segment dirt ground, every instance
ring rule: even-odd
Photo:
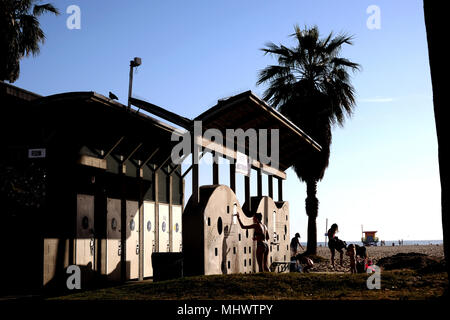
[[[443,245],[409,245],[407,246],[385,246],[367,247],[367,253],[370,260],[371,258],[375,265],[380,259],[398,254],[399,253],[418,253],[425,254],[431,257],[444,258]],[[330,262],[331,254],[328,247],[318,247],[317,255],[326,258],[327,261],[316,263],[311,270],[313,272],[349,272],[350,268],[348,255],[347,257],[344,250],[343,268],[339,264],[339,253],[336,251],[335,260],[336,269],[333,269]]]

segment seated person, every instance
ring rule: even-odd
[[[304,272],[309,272],[312,267],[313,267],[314,263],[312,259],[308,257],[303,253],[301,253],[294,257],[294,258],[301,267],[301,268],[303,271]]]

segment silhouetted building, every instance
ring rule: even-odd
[[[65,287],[68,267],[77,264],[82,270],[82,288],[103,281],[121,281],[152,277],[152,252],[183,252],[185,274],[221,274],[257,271],[256,248],[253,238],[253,231],[240,229],[233,217],[233,213],[240,212],[244,224],[250,224],[254,213],[261,213],[270,233],[270,262],[289,261],[289,205],[283,198],[282,181],[287,178],[285,171],[299,158],[322,149],[299,128],[249,91],[224,100],[192,120],[180,116],[147,102],[132,98],[131,104],[186,129],[182,131],[170,125],[94,92],[70,92],[43,97],[5,83],[0,83],[0,100],[2,104],[1,129],[0,185],[3,255],[0,274],[3,288],[32,289]],[[202,134],[209,129],[217,129],[225,138],[227,129],[254,129],[279,129],[279,157],[275,163],[266,164],[259,157],[251,158],[248,144],[242,145],[249,172],[254,171],[257,178],[257,195],[251,198],[249,174],[245,176],[245,202],[241,205],[236,196],[236,177],[239,142],[231,148],[223,141],[211,141]],[[198,157],[200,152],[213,152],[214,156],[230,159],[229,186],[220,184],[219,165],[212,164],[213,180],[211,185],[199,186],[199,164],[194,162],[183,174],[180,166],[172,163],[171,153],[177,141],[172,141],[172,135],[183,137],[185,132],[194,133],[194,120],[203,122],[201,136],[192,139],[199,152],[190,150],[184,156]],[[192,170],[192,195],[184,212],[184,177]],[[268,194],[263,194],[263,174],[267,175]],[[278,182],[278,200],[274,201],[274,177]],[[258,132],[256,139],[260,148],[259,140],[268,138]]]
[[[170,138],[175,128],[141,113],[127,112],[128,107],[94,92],[72,92],[43,97],[4,83],[0,83],[0,100],[2,105],[0,174],[1,178],[1,206],[3,255],[0,275],[3,288],[41,288],[64,282],[67,277],[65,270],[70,264],[83,266],[83,282],[101,278],[113,280],[141,279],[152,275],[151,252],[156,251],[181,251],[181,227],[183,204],[183,181],[180,167],[171,163],[170,155],[173,143]]]

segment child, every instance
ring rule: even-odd
[[[356,266],[356,249],[354,244],[350,244],[349,246],[348,244],[346,255],[349,256],[350,260],[350,269],[351,273],[357,273]]]

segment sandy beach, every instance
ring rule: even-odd
[[[379,259],[401,253],[410,253],[412,252],[425,254],[434,257],[444,258],[443,245],[406,245],[404,246],[385,246],[367,247],[367,251],[368,255],[373,261],[376,264]],[[339,253],[336,253],[335,260],[336,270],[333,269],[330,262],[331,254],[328,247],[318,247],[316,254],[329,260],[327,262],[315,263],[314,267],[310,270],[313,272],[349,272],[349,257],[344,254],[344,259],[343,268],[339,264]]]

